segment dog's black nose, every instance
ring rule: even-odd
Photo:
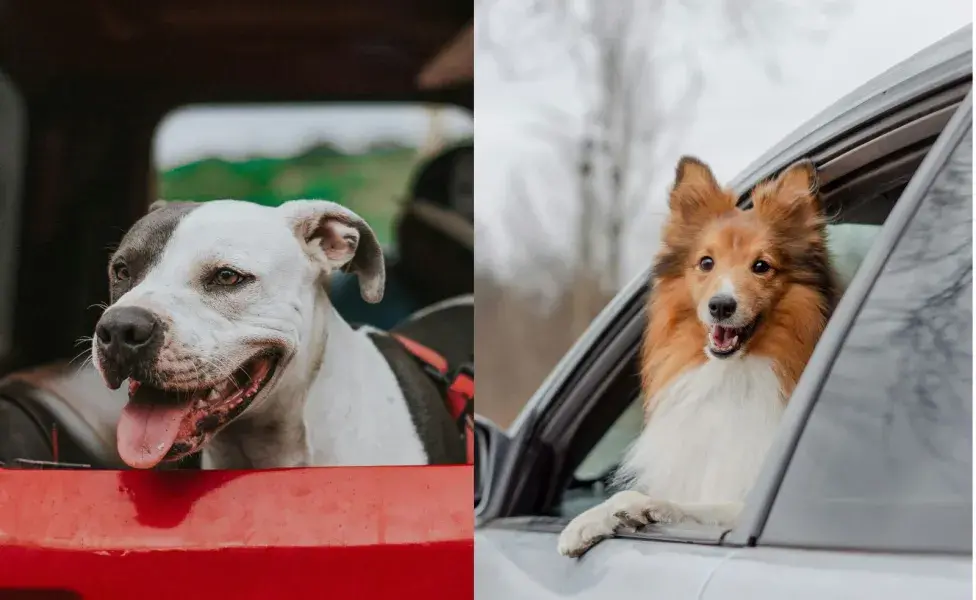
[[[710,315],[717,320],[723,320],[729,318],[735,313],[737,306],[736,300],[730,296],[724,295],[719,296],[714,296],[709,300],[708,305]]]
[[[120,307],[108,310],[97,323],[95,331],[100,349],[108,356],[135,356],[155,341],[159,330],[156,317],[148,310],[136,307]]]

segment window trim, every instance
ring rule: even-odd
[[[870,80],[815,116],[748,166],[731,184],[734,189],[749,189],[743,187],[757,175],[772,175],[802,156],[820,156],[827,148],[838,145],[849,134],[856,134],[871,127],[892,113],[899,112],[953,87],[966,88],[972,81],[972,23],[964,26]]]
[[[751,199],[748,195],[755,182],[773,176],[800,158],[807,157],[817,164],[820,189],[828,205],[835,196],[842,194],[846,188],[863,176],[858,171],[880,161],[890,162],[899,153],[937,139],[946,128],[952,116],[963,103],[972,86],[971,77],[954,83],[950,87],[925,93],[907,103],[900,104],[893,112],[882,118],[838,133],[830,133],[828,141],[812,145],[806,154],[794,152],[776,159],[777,168],[773,170],[758,170],[747,176],[740,176],[732,186],[739,194],[739,207],[751,207]],[[923,150],[926,155],[931,147],[931,143]]]
[[[970,90],[895,205],[883,229],[862,262],[857,275],[840,301],[795,389],[783,418],[780,433],[771,448],[758,478],[746,500],[745,507],[736,527],[727,535],[726,544],[737,546],[761,545],[762,532],[803,431],[832,366],[854,323],[897,243],[901,239],[944,164],[972,123],[972,90]]]
[[[568,403],[578,406],[587,400],[592,404],[605,390],[616,382],[612,374],[621,375],[627,362],[620,358],[639,345],[642,326],[634,326],[642,317],[648,286],[647,277],[641,277],[633,281],[628,292],[617,296],[592,323],[577,343],[556,367],[549,379],[556,378],[558,383],[544,382],[532,400],[541,406],[528,405],[521,414],[507,458],[495,473],[505,491],[505,495],[493,494],[483,501],[477,516],[480,522],[490,522],[521,511],[528,499],[537,505],[541,494],[526,495],[525,488],[539,483],[541,473],[551,478],[555,469],[545,470],[546,461],[550,461],[569,445],[583,419],[580,415],[589,414],[581,409],[568,417],[563,407]],[[561,435],[551,436],[555,424],[561,427]]]
[[[721,546],[726,531],[718,527],[685,523],[681,524],[655,525],[645,531],[620,532],[614,535],[614,539],[621,539],[714,546]],[[569,522],[568,518],[538,516],[515,516],[495,519],[486,524],[483,529],[508,530],[559,535]]]

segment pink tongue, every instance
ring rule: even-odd
[[[119,455],[125,463],[134,468],[147,469],[154,467],[163,459],[177,438],[183,417],[189,412],[190,404],[181,405],[137,402],[130,400],[123,409],[117,428],[117,444]]]

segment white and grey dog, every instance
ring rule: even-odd
[[[128,379],[129,399],[117,424],[119,456],[133,468],[150,468],[203,449],[203,468],[260,468],[317,465],[397,465],[463,461],[463,446],[447,410],[437,395],[414,393],[424,385],[404,385],[403,371],[383,356],[369,334],[355,330],[334,311],[324,285],[328,274],[340,268],[358,274],[363,299],[378,303],[384,292],[385,268],[381,249],[372,230],[360,216],[332,202],[312,200],[293,201],[274,208],[225,199],[206,203],[158,203],[126,233],[109,263],[111,304],[98,322],[93,342],[93,362],[107,385],[116,390]]]

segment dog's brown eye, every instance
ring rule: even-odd
[[[244,279],[243,275],[231,269],[225,268],[217,270],[213,277],[212,282],[213,284],[223,286],[233,286],[241,283]]]
[[[129,279],[129,272],[127,267],[123,264],[120,263],[113,266],[113,273],[116,280],[123,281]]]
[[[752,271],[757,274],[762,274],[768,272],[772,267],[765,261],[761,260],[757,260],[752,267]]]
[[[700,259],[698,265],[701,270],[706,272],[711,270],[714,266],[714,261],[710,256],[705,256]]]

